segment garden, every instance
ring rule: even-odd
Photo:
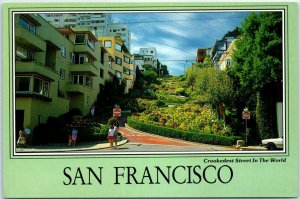
[[[203,103],[193,99],[193,92],[184,77],[166,77],[158,79],[156,83],[150,86],[153,90],[151,99],[147,98],[139,98],[135,99],[135,111],[131,117],[127,119],[128,124],[134,128],[151,133],[177,138],[204,143],[227,145],[233,145],[236,140],[240,138],[233,131],[228,124],[225,123],[224,118],[220,117],[217,112],[207,103]]]
[[[106,141],[107,138],[108,126],[107,124],[100,124],[99,122],[95,121],[88,116],[82,117],[80,111],[76,109],[72,109],[67,113],[63,114],[58,117],[49,117],[46,124],[40,124],[34,128],[33,133],[33,144],[38,145],[42,144],[61,143],[68,143],[69,136],[73,128],[78,129],[77,142],[97,142]]]

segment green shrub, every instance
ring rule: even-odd
[[[213,134],[205,133],[201,133],[185,131],[175,129],[156,125],[143,123],[143,122],[136,121],[131,118],[127,118],[127,124],[133,128],[146,132],[168,137],[183,139],[183,140],[196,142],[203,143],[218,145],[230,146],[234,144],[236,140],[240,139],[240,137],[234,136],[226,136]]]

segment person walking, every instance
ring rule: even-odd
[[[115,148],[117,148],[117,143],[118,139],[117,141],[119,129],[119,123],[115,122],[114,125],[114,138]]]
[[[76,143],[78,130],[74,127],[71,133],[72,135],[72,139],[73,145],[74,147]]]
[[[109,129],[108,132],[108,140],[110,145],[110,149],[113,149],[113,145],[114,135],[114,128],[113,124],[111,124]]]
[[[17,147],[21,147],[19,146],[25,147],[26,145],[26,137],[23,129],[25,128],[21,128],[21,130],[19,132],[19,137],[17,141]]]

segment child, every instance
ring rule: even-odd
[[[77,132],[79,131],[75,128],[73,128],[71,135],[73,144],[75,147],[77,136]]]
[[[22,146],[24,147],[26,144],[26,137],[24,132],[22,128],[19,132],[19,137],[17,143],[17,147]]]
[[[69,141],[68,146],[71,146],[72,142],[72,132],[69,128],[68,130],[68,135]]]

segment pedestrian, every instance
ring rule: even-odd
[[[113,124],[111,124],[109,129],[108,132],[108,140],[110,145],[110,149],[113,149],[113,145],[114,135],[114,128]]]
[[[67,132],[68,130],[68,140],[69,138],[68,146],[71,146],[72,142],[72,133],[71,129],[68,128]]]
[[[26,142],[27,144],[31,144],[32,140],[31,129],[30,130],[29,126],[28,124],[24,130],[26,138]]]
[[[115,148],[117,148],[117,143],[118,139],[117,141],[118,137],[119,128],[119,124],[120,123],[116,122],[114,124],[114,138]]]
[[[17,147],[21,147],[19,146],[25,147],[26,145],[26,137],[24,132],[24,128],[21,128],[19,132],[19,137],[17,141]]]
[[[76,143],[78,130],[74,127],[71,133],[72,135],[72,141],[74,147]]]

